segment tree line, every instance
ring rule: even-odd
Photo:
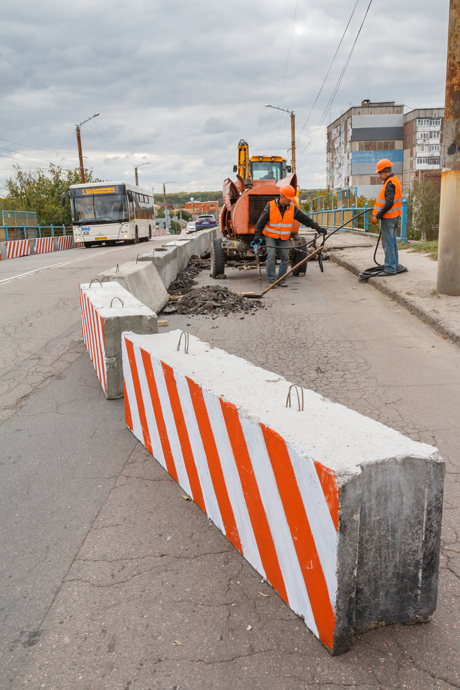
[[[20,165],[14,166],[15,173],[4,183],[6,195],[0,198],[0,210],[36,212],[38,223],[43,226],[56,225],[71,225],[72,221],[68,196],[65,206],[61,205],[62,194],[67,194],[71,185],[80,183],[80,169],[65,170],[59,166],[50,164],[48,170],[25,171]],[[408,238],[416,240],[435,240],[438,236],[440,193],[439,183],[432,179],[422,178],[414,183],[407,197],[408,205]],[[221,207],[223,203],[222,191],[197,191],[197,192],[166,193],[166,202],[177,208],[180,204],[183,209],[192,196],[195,200],[210,201],[218,201]],[[307,214],[311,209],[307,200],[324,195],[324,207],[328,206],[327,193],[325,189],[300,189],[300,198],[307,201],[300,206]],[[103,182],[100,178],[95,177],[91,169],[86,169],[85,174],[87,182]],[[356,205],[363,208],[366,201],[372,209],[376,200],[358,197]],[[156,201],[163,201],[163,194],[154,194]],[[187,212],[183,211],[182,215],[185,221],[189,219]],[[337,204],[335,196],[333,205]]]
[[[68,196],[64,207],[61,203],[62,195],[67,193],[71,185],[80,183],[80,169],[66,170],[51,163],[47,171],[40,169],[33,171],[26,171],[18,165],[14,167],[16,173],[5,182],[6,195],[0,198],[0,210],[37,212],[37,221],[41,226],[58,225],[71,225],[72,221]],[[92,170],[85,170],[85,175],[87,182],[98,182],[103,181],[93,176]]]

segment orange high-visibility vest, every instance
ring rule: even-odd
[[[382,209],[385,204],[385,193],[386,185],[391,181],[395,186],[395,194],[393,206],[391,208],[388,212],[384,214],[383,218],[394,218],[402,215],[402,186],[400,181],[397,177],[391,176],[385,181],[377,198],[373,213],[374,217]]]
[[[285,240],[290,238],[290,236],[293,231],[293,229],[295,206],[292,202],[289,207],[285,210],[283,218],[275,200],[270,202],[270,214],[269,221],[262,232],[266,235],[273,238]]]

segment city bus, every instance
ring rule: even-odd
[[[134,243],[141,241],[148,241],[155,234],[154,200],[151,192],[131,184],[120,182],[103,182],[72,185],[69,190],[75,245],[89,247],[101,244],[112,245],[117,242]]]

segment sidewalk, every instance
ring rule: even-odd
[[[406,308],[410,312],[455,344],[460,345],[460,297],[442,295],[436,292],[437,274],[437,263],[426,254],[411,252],[410,248],[399,251],[399,262],[408,268],[408,272],[392,277],[370,278],[368,283]],[[330,259],[356,275],[375,264],[373,258],[377,239],[352,233],[339,232],[326,245]],[[383,250],[380,245],[376,256],[378,263],[383,263]]]

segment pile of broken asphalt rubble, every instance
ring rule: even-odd
[[[186,268],[178,274],[177,278],[170,284],[168,291],[171,296],[181,296],[180,300],[170,303],[162,310],[162,314],[206,315],[214,318],[218,316],[227,316],[231,313],[240,312],[247,314],[254,314],[260,308],[264,307],[263,303],[257,300],[251,300],[231,292],[228,288],[219,285],[194,288],[197,282],[194,278],[203,270],[210,270],[209,251],[199,256],[192,256]]]

